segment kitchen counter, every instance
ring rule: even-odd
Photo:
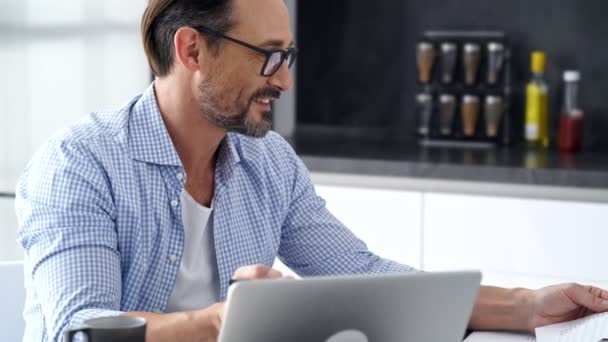
[[[608,151],[590,150],[571,155],[561,154],[554,150],[542,151],[528,150],[522,147],[485,149],[469,148],[422,147],[415,141],[387,141],[377,138],[364,138],[323,134],[319,135],[297,135],[288,139],[311,172],[315,180],[321,183],[409,189],[425,191],[458,192],[511,195],[519,197],[534,197],[608,202]],[[19,172],[0,168],[0,195],[13,195]]]
[[[504,148],[500,147],[488,149],[472,148],[423,147],[416,141],[382,141],[378,139],[364,139],[353,137],[323,135],[313,137],[309,135],[297,135],[287,139],[313,174],[323,174],[326,181],[332,175],[344,175],[406,179],[410,187],[432,188],[437,190],[453,188],[440,185],[446,182],[453,184],[461,183],[456,188],[478,188],[471,191],[478,193],[486,184],[494,184],[485,192],[509,194],[518,188],[512,195],[523,197],[535,197],[600,201],[608,203],[608,151],[591,150],[575,154],[563,154],[553,150],[529,150],[523,147]],[[394,182],[388,182],[384,187],[392,188]]]

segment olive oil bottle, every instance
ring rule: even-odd
[[[526,88],[525,134],[525,139],[529,147],[538,147],[547,148],[549,145],[548,122],[549,108],[548,109],[549,88],[544,76],[546,68],[546,62],[547,60],[545,52],[535,51],[531,57],[531,64],[532,78]]]

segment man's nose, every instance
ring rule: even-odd
[[[269,83],[273,86],[277,88],[281,91],[286,91],[293,87],[293,83],[294,83],[292,75],[287,63],[283,63],[279,69],[274,75],[269,78]]]

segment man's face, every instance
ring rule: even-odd
[[[213,58],[209,72],[199,85],[200,95],[200,110],[204,117],[212,124],[220,128],[254,137],[264,137],[271,127],[271,107],[272,101],[279,98],[282,92],[291,88],[293,82],[286,61],[272,77],[265,77],[260,74],[265,60],[265,56],[251,49],[224,39],[219,54]],[[293,42],[288,13],[283,0],[233,0],[235,27],[225,35],[264,49],[287,49]]]

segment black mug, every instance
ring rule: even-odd
[[[84,322],[83,326],[66,330],[64,334],[64,342],[72,342],[74,337],[77,333],[81,333],[86,336],[88,342],[145,342],[146,322],[142,317],[120,316],[114,317],[106,317],[89,319]]]

